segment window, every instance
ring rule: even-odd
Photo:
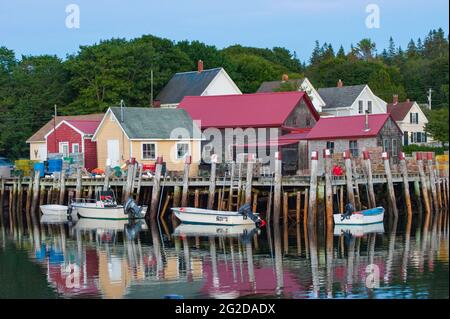
[[[410,123],[413,124],[418,124],[418,113],[410,113]]]
[[[367,113],[371,114],[372,112],[372,101],[368,101],[367,104],[368,102],[367,109]]]
[[[63,157],[68,157],[69,155],[69,143],[67,142],[60,142],[59,145],[59,153],[63,154]]]
[[[404,134],[404,141],[403,143],[406,147],[409,143],[409,135],[408,131],[405,131]]]
[[[398,156],[397,147],[397,141],[396,139],[392,139],[392,157],[394,157]]]
[[[390,147],[390,143],[389,139],[384,139],[383,142],[383,152],[389,152]]]
[[[359,114],[363,114],[363,102],[364,101],[360,100],[358,102],[358,110]]]
[[[156,144],[154,143],[142,143],[142,159],[145,160],[156,160]]]
[[[79,153],[79,145],[78,143],[74,143],[73,145],[72,143],[72,153],[76,153],[75,154]]]
[[[357,157],[359,156],[358,143],[356,140],[352,140],[350,141],[349,142],[349,147],[351,154],[353,157]]]
[[[176,146],[176,159],[182,159],[187,155],[189,154],[189,143],[177,143]]]
[[[327,149],[331,151],[329,152],[332,154],[334,154],[334,142],[330,141],[327,141],[326,146]]]

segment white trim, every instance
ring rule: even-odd
[[[132,139],[128,139],[131,141],[179,141],[183,142],[190,141],[202,141],[206,139],[204,138],[198,139],[200,138],[192,139],[171,139],[153,138],[134,138]]]
[[[158,155],[158,147],[157,143],[153,142],[141,142],[140,154],[141,160],[148,160],[153,161],[157,159]],[[143,145],[145,144],[151,144],[155,145],[155,157],[153,158],[144,158],[143,153]]]
[[[58,145],[58,153],[63,154],[64,157],[66,155],[64,154],[62,146],[67,145],[67,150],[68,154],[67,155],[71,154],[70,153],[70,147],[69,149],[70,143],[66,141],[62,142],[59,142]]]
[[[309,86],[313,91],[315,97],[317,97],[321,105],[321,110],[325,105],[326,107],[326,104],[318,92],[306,76],[303,80],[303,82],[306,82],[307,86]]]
[[[80,150],[80,144],[78,143],[72,143],[72,153],[81,153]],[[78,146],[78,152],[76,152],[74,151],[74,147],[75,145]]]
[[[175,158],[176,160],[180,160],[184,159],[187,154],[187,156],[191,155],[191,147],[190,142],[184,141],[179,141],[181,142],[176,142],[175,151]],[[181,144],[187,144],[188,146],[188,150],[186,155],[180,158],[179,156],[178,158],[178,145]]]
[[[92,141],[97,141],[97,135],[99,131],[106,119],[109,113],[114,117],[116,122],[121,129],[122,131],[129,140],[130,140],[129,136],[128,136],[120,123],[121,123],[114,114],[114,112],[112,112],[111,108],[108,108],[108,109],[103,117],[102,121],[100,123],[97,128],[92,137]]]
[[[55,129],[57,129],[63,124],[65,124],[74,130],[81,135],[81,138],[84,138],[85,133],[81,131],[77,128],[71,124],[67,122],[65,121],[67,120],[62,120],[58,125],[50,130],[44,137],[46,139],[47,139],[49,135],[55,131]]]

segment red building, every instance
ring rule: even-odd
[[[61,153],[65,158],[71,154],[81,154],[83,165],[86,169],[91,170],[97,167],[97,155],[96,142],[92,142],[92,137],[100,122],[99,120],[63,120],[45,136],[47,148],[47,153]]]

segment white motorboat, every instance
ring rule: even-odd
[[[334,214],[334,221],[335,225],[360,225],[373,224],[383,222],[384,214],[385,211],[383,207],[378,207],[370,209],[361,211],[354,212],[348,215],[342,214]]]
[[[100,191],[97,195],[95,200],[77,199],[73,200],[69,209],[75,211],[79,216],[83,218],[102,219],[123,220],[144,218],[147,210],[147,206],[138,206],[133,199],[129,199],[125,205],[118,205],[115,199],[114,191]]]
[[[365,225],[335,225],[334,230],[334,234],[335,236],[339,236],[346,233],[350,234],[355,237],[361,237],[367,234],[374,233],[384,233],[384,225],[381,221],[380,223],[369,224]]]
[[[227,237],[238,237],[242,235],[250,234],[255,230],[257,230],[255,224],[235,225],[227,226],[229,225],[194,224],[190,224],[182,223],[175,229],[173,235],[179,237],[194,237],[198,236]]]
[[[239,212],[227,211],[221,211],[186,207],[172,208],[173,212],[178,219],[185,223],[203,224],[222,225],[249,225],[261,227],[265,225],[265,221],[260,218],[257,214],[252,213],[249,205],[245,205],[240,208]]]
[[[40,209],[43,215],[53,215],[66,216],[68,213],[68,206],[62,205],[51,204],[47,205],[42,205],[41,204]]]

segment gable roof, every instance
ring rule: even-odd
[[[280,87],[283,83],[287,83],[296,85],[298,89],[303,82],[304,78],[301,79],[290,79],[287,81],[280,81],[282,80],[274,81],[266,81],[262,83],[256,92],[257,93],[266,93],[273,92]]]
[[[201,72],[195,71],[176,73],[158,95],[155,100],[160,100],[161,104],[178,104],[186,96],[200,96],[214,79],[224,68],[215,68],[213,69],[204,70]]]
[[[391,114],[392,118],[396,121],[401,121],[404,119],[411,109],[415,102],[410,102],[404,101],[406,102],[400,102],[395,104],[393,103],[388,103],[387,106],[387,112]]]
[[[324,88],[318,89],[318,92],[326,104],[323,109],[331,108],[348,107],[352,105],[358,96],[359,96],[366,86],[366,83],[361,85],[348,86],[338,87],[334,87]]]
[[[124,117],[123,122],[120,121],[121,117],[121,112],[120,107],[111,107],[105,115],[105,119],[109,112],[113,113],[117,121],[129,139],[168,139],[172,138],[171,133],[177,129],[184,129],[188,131],[190,135],[190,139],[196,138],[200,139],[200,132],[187,112],[181,109],[177,109],[130,107],[124,107]],[[98,131],[101,126],[101,124],[93,136],[95,140]]]
[[[187,111],[194,120],[201,120],[201,128],[214,127],[220,128],[233,127],[274,127],[282,125],[300,101],[304,100],[314,118],[318,121],[319,115],[305,92],[285,92],[265,93],[234,95],[208,96],[195,97],[189,96],[184,98],[178,107]]]
[[[28,139],[26,142],[28,143],[37,142],[45,142],[45,135],[49,132],[54,128],[54,121],[55,120],[51,119]],[[57,116],[56,119],[56,125],[57,125],[64,120],[84,120],[101,121],[103,117],[104,113],[100,114],[90,114],[86,115],[66,116]]]
[[[333,117],[321,118],[312,129],[307,136],[308,140],[336,139],[347,138],[364,138],[373,137],[377,135],[390,117],[390,114],[384,113],[386,114],[372,114],[368,115],[369,119],[369,131],[365,131],[365,115],[360,115]]]
[[[69,123],[80,131],[87,135],[93,135],[95,132],[101,121],[102,120],[66,120],[65,122]]]

